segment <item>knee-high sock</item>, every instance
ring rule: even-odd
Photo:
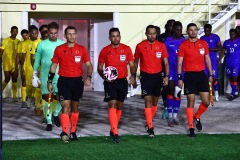
[[[12,88],[13,98],[16,98],[17,92],[17,83],[12,83]]]
[[[4,90],[7,84],[5,81],[2,81],[2,92]]]
[[[199,107],[195,115],[195,118],[198,118],[196,119],[200,118],[201,115],[207,110],[208,106],[205,106],[201,103],[199,106]]]
[[[21,92],[22,98],[22,102],[26,102],[26,87],[21,87]]]
[[[121,118],[122,113],[122,109],[118,109],[116,110],[117,120],[118,124]]]
[[[152,128],[153,127],[152,120],[152,109],[150,108],[145,108],[144,110],[147,124],[148,126],[148,128]]]
[[[168,114],[168,118],[172,118],[173,110],[173,103],[174,105],[173,96],[169,94],[168,93],[166,102]]]
[[[186,110],[186,114],[188,122],[189,128],[194,128],[193,123],[194,109],[195,108],[191,108],[187,107]]]
[[[215,81],[213,84],[214,91],[218,91],[218,81]]]
[[[44,106],[45,108],[45,101],[46,100],[42,99],[41,103],[42,105],[42,107],[44,118],[46,114],[45,111]]]
[[[36,88],[34,94],[35,101],[35,105],[36,109],[40,109],[40,104],[41,96],[41,92],[40,88]]]
[[[34,88],[33,89],[32,85],[26,85],[26,91],[27,97],[31,99],[32,97],[33,92]]]
[[[50,105],[49,115],[47,114],[48,112],[48,102],[45,101],[44,106],[44,110],[46,121],[47,119],[47,124],[52,124],[52,102]]]
[[[153,119],[157,111],[157,106],[152,106],[151,110],[152,112],[152,117]]]
[[[177,115],[180,107],[181,99],[177,97],[175,97],[174,100],[173,113],[173,117],[176,118],[177,118]]]
[[[232,89],[231,95],[234,96],[237,89],[237,82],[230,82]]]
[[[109,108],[109,113],[108,114],[110,115],[108,115],[111,128],[111,130],[114,134],[118,134],[118,130],[117,126],[118,122],[116,110],[116,108]]]
[[[60,119],[62,127],[62,131],[66,133],[67,134],[68,134],[69,128],[69,123],[70,119],[68,114],[61,114]]]
[[[56,101],[56,107],[53,113],[54,116],[58,116],[58,115],[62,108],[60,102],[58,101]],[[79,112],[78,111],[78,113],[79,113]]]
[[[57,100],[53,99],[52,104],[53,102],[53,112],[54,112],[56,108]]]
[[[75,113],[76,112],[71,112],[70,118],[71,126],[71,131],[69,132],[73,133],[71,132],[76,132],[77,125],[79,116],[79,112]]]

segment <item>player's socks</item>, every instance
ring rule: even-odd
[[[33,89],[32,85],[26,85],[26,93],[28,98],[31,98],[32,96],[33,91],[34,87]]]
[[[16,98],[17,92],[17,83],[12,83],[12,86],[13,98]]]
[[[153,127],[152,120],[152,109],[150,108],[145,108],[144,110],[147,124],[148,126],[148,128],[152,128]]]
[[[152,112],[152,117],[153,119],[157,111],[157,106],[152,106],[151,110]]]
[[[41,101],[43,113],[43,114],[45,118],[46,113],[45,115],[45,109],[44,108],[45,104],[45,100],[43,98]]]
[[[186,114],[188,122],[189,128],[194,128],[193,123],[194,112],[194,108],[191,108],[187,107],[186,110]]]
[[[214,91],[218,91],[218,81],[215,81],[213,84]]]
[[[199,106],[199,107],[195,115],[195,118],[198,119],[200,118],[202,114],[206,111],[208,107],[203,105],[202,102]]]
[[[69,123],[70,119],[68,114],[63,114],[65,113],[61,114],[60,119],[61,119],[62,131],[68,135],[68,132],[69,128],[68,130],[69,126]]]
[[[4,90],[7,84],[5,81],[2,81],[2,92]]]
[[[62,108],[60,102],[58,101],[56,101],[56,107],[53,113],[53,116],[58,116],[60,111],[61,111]]]
[[[57,102],[57,100],[53,99],[52,104],[53,108],[52,106],[53,112],[54,112],[56,108]]]
[[[26,87],[21,87],[21,92],[22,98],[22,102],[26,102]]]
[[[169,94],[167,95],[166,106],[167,104],[168,117],[169,119],[172,118],[173,108],[174,103],[173,96]]]
[[[122,109],[118,109],[116,110],[117,120],[118,124],[121,118],[122,113]]]
[[[116,110],[116,108],[109,108],[109,113],[108,114],[110,115],[108,115],[111,128],[111,132],[112,131],[114,135],[117,134],[118,134],[118,130],[117,126],[118,122]]]
[[[79,116],[79,112],[74,113],[76,112],[71,112],[70,120],[71,124],[71,133],[74,132],[76,132],[77,125]]]
[[[230,82],[232,90],[231,95],[234,96],[237,89],[237,82]]]
[[[52,102],[50,105],[49,115],[48,112],[48,102],[45,101],[44,106],[45,117],[47,121],[47,124],[52,124]]]
[[[34,94],[35,101],[35,105],[36,109],[40,109],[40,104],[41,96],[41,92],[40,88],[36,88]]]
[[[174,101],[173,105],[174,103],[173,108],[173,118],[177,118],[177,115],[180,107],[181,99],[177,97],[174,98]]]

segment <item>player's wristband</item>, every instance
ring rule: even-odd
[[[93,77],[91,75],[87,76],[87,77],[91,79]]]
[[[52,81],[47,81],[48,84],[52,84]]]
[[[209,77],[213,77],[213,75],[209,75]]]
[[[48,79],[49,80],[53,80],[53,79],[55,75],[55,73],[53,73],[49,72]]]
[[[165,75],[165,77],[169,78],[169,75]]]
[[[182,80],[182,74],[178,74],[178,80]]]

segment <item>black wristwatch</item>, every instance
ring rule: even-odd
[[[91,80],[92,76],[90,75],[88,76],[86,77],[89,77]]]
[[[52,81],[47,81],[47,84],[52,84]]]

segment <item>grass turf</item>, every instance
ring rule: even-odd
[[[80,137],[79,141],[64,145],[60,139],[49,139],[27,140],[3,141],[3,160],[62,160],[60,159],[69,160],[82,160],[87,159],[92,160],[99,159],[108,160],[106,159],[133,160],[152,160],[166,159],[170,160],[174,159],[185,160],[205,160],[222,160],[220,159],[234,160],[239,159],[240,153],[240,134],[222,134],[216,135],[198,134],[197,137],[191,138],[184,135],[159,135],[149,139],[147,136],[135,136],[131,135],[121,136],[121,142],[118,144],[114,143],[110,137]]]

